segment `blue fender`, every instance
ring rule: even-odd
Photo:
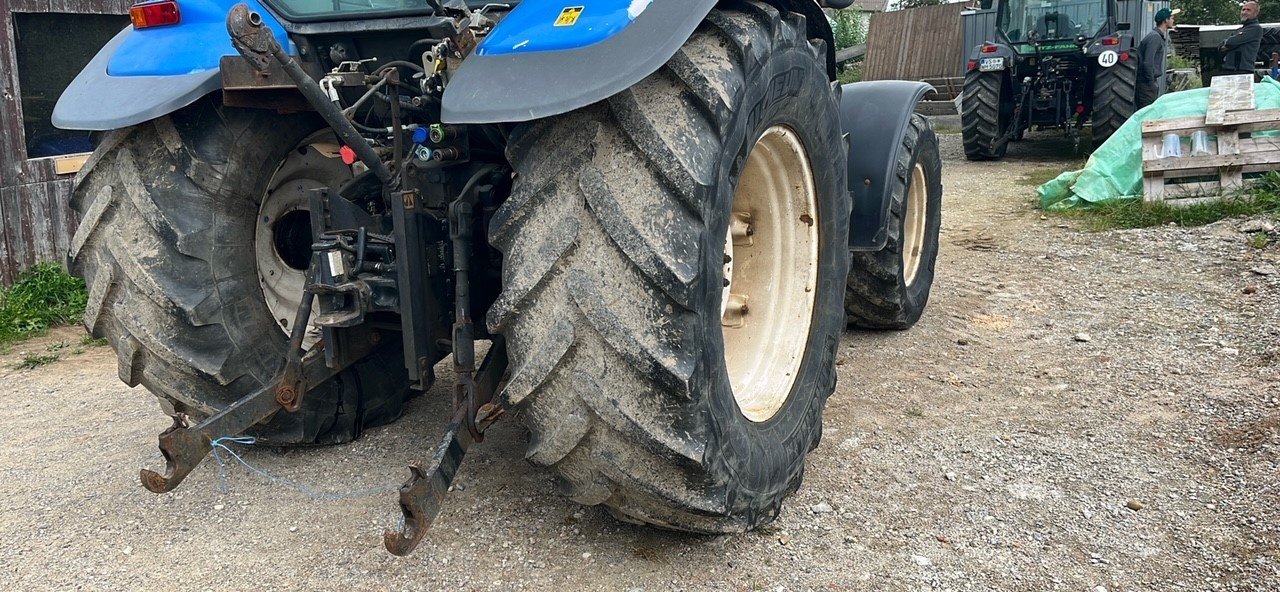
[[[529,0],[523,0],[464,62],[445,90],[442,117],[446,123],[486,123],[526,121],[563,113],[595,103],[628,88],[659,69],[676,53],[716,4],[716,0]]]
[[[129,26],[107,44],[72,82],[60,98],[53,113],[52,121],[58,128],[99,131],[128,127],[174,111],[221,87],[219,64],[224,55],[237,55],[226,29],[226,16],[231,7],[243,0],[184,0],[181,4],[182,22],[178,25],[136,30]],[[252,9],[259,12],[278,40],[291,53],[296,53],[278,19],[256,0],[244,0]]]
[[[848,143],[847,167],[849,188],[853,201],[849,239],[850,250],[878,251],[887,244],[892,185],[903,144],[902,139],[917,104],[925,94],[935,89],[926,83],[903,81],[870,81],[842,86],[841,107],[842,128]]]

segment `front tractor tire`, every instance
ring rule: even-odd
[[[1125,59],[1118,60],[1110,68],[1096,67],[1091,120],[1092,144],[1095,149],[1100,146],[1134,114],[1136,103],[1136,86],[1138,74],[1136,57],[1130,52]]]
[[[72,271],[85,279],[90,294],[83,322],[93,336],[107,339],[117,353],[119,378],[131,387],[141,384],[158,397],[164,410],[175,417],[204,418],[275,379],[282,366],[289,327],[302,294],[303,272],[309,262],[311,236],[306,191],[350,179],[351,171],[336,159],[336,146],[324,138],[318,121],[305,117],[282,117],[268,111],[230,109],[207,98],[175,114],[106,134],[79,177],[71,202],[82,218],[68,254]],[[250,432],[267,443],[282,445],[330,444],[351,441],[363,428],[397,419],[409,388],[398,345],[387,346],[310,392],[297,413],[280,413]]]
[[[1008,142],[993,146],[996,140],[1005,134],[1010,123],[1012,108],[1012,98],[1004,80],[1005,71],[982,72],[974,70],[967,72],[963,85],[961,103],[962,139],[966,159],[975,161],[1003,159],[1007,150]]]
[[[704,533],[745,531],[774,519],[785,496],[800,486],[806,454],[819,443],[823,404],[835,386],[834,358],[844,323],[842,292],[848,266],[847,238],[850,209],[845,183],[838,103],[824,68],[824,45],[806,38],[804,19],[758,2],[741,2],[716,10],[665,67],[630,89],[590,108],[518,127],[507,150],[517,174],[513,194],[491,221],[491,240],[504,254],[503,292],[486,319],[492,330],[506,336],[513,364],[505,401],[519,411],[531,433],[528,459],[554,469],[562,492],[583,505],[603,504],[620,520]]]
[[[919,320],[927,304],[934,277],[934,268],[939,248],[942,202],[942,165],[937,136],[929,119],[914,113],[902,137],[890,199],[887,243],[883,248],[876,252],[852,251],[845,301],[849,325],[857,328],[905,330],[911,327]]]

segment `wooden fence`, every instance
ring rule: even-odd
[[[890,79],[921,80],[962,76],[961,66],[967,49],[963,47],[963,33],[960,13],[966,5],[958,3],[873,14],[870,21],[863,80],[885,80]]]
[[[0,115],[0,285],[10,285],[23,270],[38,262],[63,262],[78,219],[68,205],[73,175],[88,148],[87,134],[65,134],[53,129],[47,117],[62,90],[106,41],[128,23],[127,10],[131,0],[0,0]]]

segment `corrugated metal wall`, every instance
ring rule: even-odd
[[[15,28],[15,13],[96,14],[126,15],[130,0],[2,0],[0,4],[0,103],[0,284],[8,285],[25,269],[38,262],[63,262],[78,219],[67,205],[71,189],[71,175],[58,175],[55,169],[55,158],[29,158],[23,122],[22,95],[18,65],[18,34]]]
[[[960,55],[967,53],[963,46],[963,31],[960,14],[964,7],[962,3],[912,9],[874,14],[871,19],[867,45],[866,64],[863,73],[863,80],[885,80],[892,79],[915,80],[959,76],[963,75]]]
[[[962,50],[958,63],[963,73],[963,68],[974,48],[983,43],[995,40],[996,22],[997,12],[994,8],[989,10],[969,11],[962,16],[964,33]]]

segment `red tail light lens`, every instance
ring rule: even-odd
[[[179,8],[175,0],[162,0],[137,4],[130,8],[130,15],[134,29],[143,29],[153,27],[178,24],[181,19]]]
[[[1127,52],[1123,52],[1119,54],[1119,60],[1122,62],[1127,61],[1129,58],[1129,53]]]
[[[967,65],[966,71],[971,71],[977,68],[978,64],[977,60],[968,60]]]
[[[1120,40],[1119,36],[1111,36],[1109,37],[1105,37],[1100,40],[1102,45],[1107,46],[1114,46],[1119,45]]]
[[[998,47],[994,45],[984,45],[981,50],[981,53],[994,53],[998,51]]]

